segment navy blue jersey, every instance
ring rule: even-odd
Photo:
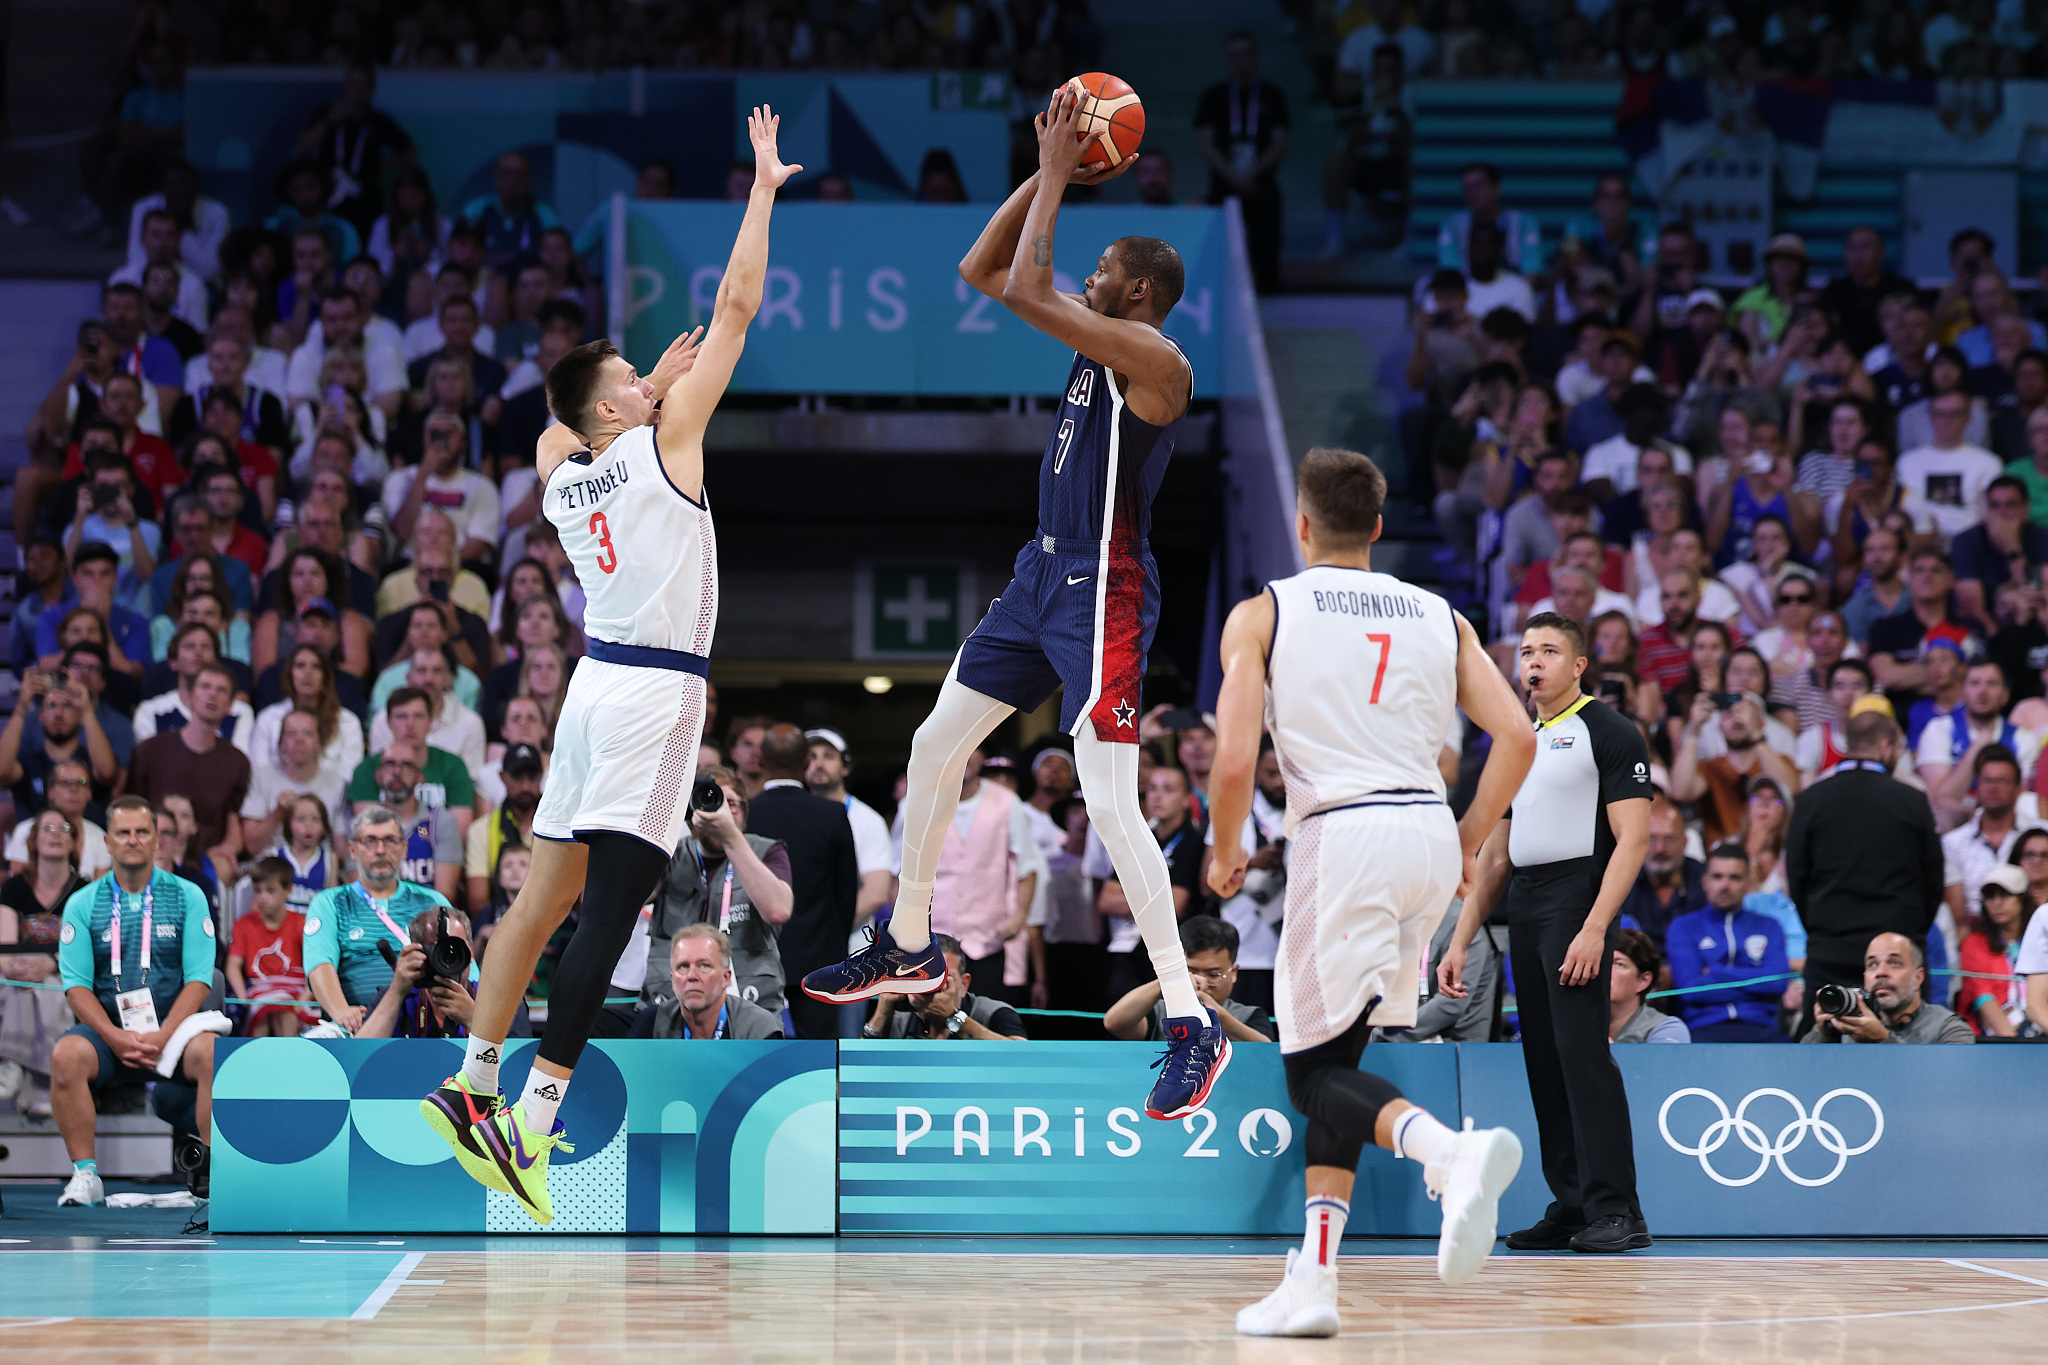
[[[1059,416],[1040,465],[1039,534],[1063,540],[1142,540],[1149,535],[1150,511],[1172,453],[1180,419],[1161,428],[1130,413],[1108,368],[1076,352]]]

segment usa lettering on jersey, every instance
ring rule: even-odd
[[[1082,368],[1074,379],[1066,396],[1066,403],[1079,407],[1088,407],[1092,405],[1092,394],[1096,372],[1093,367]]]
[[[629,472],[624,461],[611,463],[602,473],[585,478],[567,481],[557,486],[564,510],[577,510],[595,505],[608,494],[629,482]]]

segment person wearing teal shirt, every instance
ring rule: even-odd
[[[321,892],[308,908],[304,933],[304,962],[312,993],[331,1019],[352,1031],[360,1026],[390,983],[394,971],[378,947],[388,942],[396,955],[409,944],[406,927],[420,911],[450,906],[437,891],[399,879],[398,872],[406,847],[406,833],[395,814],[384,806],[372,805],[359,810],[352,825],[351,854],[361,873],[358,881]]]
[[[59,1205],[103,1203],[104,1196],[95,1161],[96,1092],[164,1079],[155,1068],[174,1032],[203,1005],[212,987],[217,933],[205,899],[197,886],[154,865],[157,843],[156,815],[148,801],[131,794],[109,803],[106,839],[114,870],[73,893],[63,908],[57,962],[67,1001],[80,1023],[58,1038],[51,1057],[51,1103],[74,1170]],[[180,1075],[198,1085],[197,1124],[202,1141],[210,1141],[210,1107],[214,1034],[202,1031],[187,1043],[179,1060]]]

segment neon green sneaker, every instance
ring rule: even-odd
[[[504,1106],[501,1095],[482,1095],[472,1089],[464,1072],[457,1072],[420,1103],[421,1113],[430,1127],[449,1144],[463,1170],[482,1185],[506,1193],[512,1192],[480,1134],[484,1125]]]
[[[574,1153],[574,1146],[567,1141],[559,1119],[547,1135],[535,1134],[527,1125],[524,1112],[516,1103],[500,1110],[476,1129],[505,1184],[499,1187],[514,1196],[535,1223],[545,1225],[552,1221],[552,1208],[547,1186],[547,1171],[550,1152],[558,1147],[566,1153]]]

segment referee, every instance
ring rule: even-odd
[[[1554,1198],[1539,1223],[1506,1237],[1509,1248],[1619,1252],[1652,1245],[1637,1199],[1631,1126],[1623,1080],[1608,1046],[1609,983],[1619,909],[1635,882],[1646,851],[1651,787],[1646,746],[1635,724],[1579,688],[1588,661],[1583,630],[1559,613],[1541,613],[1530,620],[1520,646],[1520,666],[1537,713],[1536,759],[1511,809],[1478,854],[1477,880],[1438,972],[1445,992],[1460,995],[1466,950],[1506,882],[1509,945],[1525,1058],[1538,1125],[1543,1171]]]

